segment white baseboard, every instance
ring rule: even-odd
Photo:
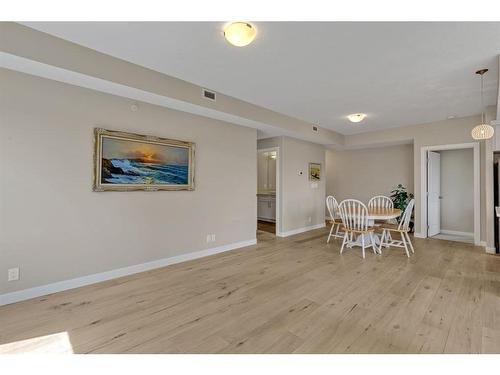
[[[0,306],[9,304],[54,293],[117,278],[166,266],[208,256],[256,244],[256,238],[251,240],[243,241],[217,247],[166,258],[159,259],[149,262],[112,270],[85,276],[53,283],[0,295]]]
[[[451,235],[466,236],[473,237],[475,233],[471,232],[467,232],[450,230],[441,229],[439,233]]]
[[[486,241],[480,241],[478,245],[479,246],[484,247],[486,252],[490,254],[496,254],[496,248],[494,247],[488,247],[486,243]],[[422,233],[415,232],[414,235],[414,237],[419,238],[426,238],[426,236]],[[451,231],[441,231],[442,233],[449,234],[456,234],[457,232],[449,233]],[[474,234],[475,233],[459,232],[458,233],[464,234],[463,233],[469,234],[473,236]]]
[[[490,254],[496,254],[496,249],[495,247],[491,247],[485,246],[485,251]]]
[[[276,235],[279,237],[287,237],[293,235],[298,234],[312,230],[323,228],[327,225],[325,223],[321,223],[319,224],[318,224],[306,227],[300,228],[285,232],[280,232]]]
[[[484,247],[486,252],[490,254],[496,254],[496,249],[495,247],[491,247],[487,246],[487,245],[486,241],[480,241],[479,244],[479,246]]]

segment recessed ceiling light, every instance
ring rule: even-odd
[[[231,44],[238,47],[242,47],[247,45],[251,43],[254,39],[257,33],[256,28],[249,23],[245,22],[232,22],[225,27],[224,31],[224,35],[227,41]]]
[[[361,122],[362,121],[366,118],[367,115],[363,113],[357,113],[355,114],[351,114],[347,116],[350,122],[357,123]]]
[[[449,120],[454,119],[457,117],[454,115],[451,115],[447,116],[448,121]]]

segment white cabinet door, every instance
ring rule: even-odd
[[[257,201],[258,207],[258,219],[270,221],[275,221],[276,216],[275,212],[276,212],[275,206],[276,206],[274,197],[266,196],[262,197],[258,197]]]
[[[277,199],[273,198],[271,200],[271,218],[274,222],[276,219],[276,200]]]
[[[258,217],[259,219],[268,220],[271,218],[271,213],[270,200],[266,197],[258,197]]]

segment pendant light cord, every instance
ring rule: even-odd
[[[481,119],[481,123],[484,124],[485,122],[484,113],[484,109],[483,92],[483,78],[484,74],[485,73],[481,74],[481,112],[482,110],[481,115],[482,115]]]

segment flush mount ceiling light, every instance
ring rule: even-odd
[[[351,114],[347,116],[350,122],[357,123],[361,122],[362,121],[366,118],[367,115],[363,113],[357,113],[355,114]]]
[[[483,99],[483,78],[484,74],[489,70],[487,69],[481,69],[475,73],[481,76],[481,122],[481,123],[473,128],[471,132],[472,138],[476,140],[484,140],[492,138],[494,134],[494,129],[490,124],[486,124],[485,117]]]
[[[224,27],[224,35],[227,41],[231,44],[235,46],[240,47],[246,46],[252,42],[255,38],[257,32],[255,27],[249,23],[245,22],[233,22]]]

